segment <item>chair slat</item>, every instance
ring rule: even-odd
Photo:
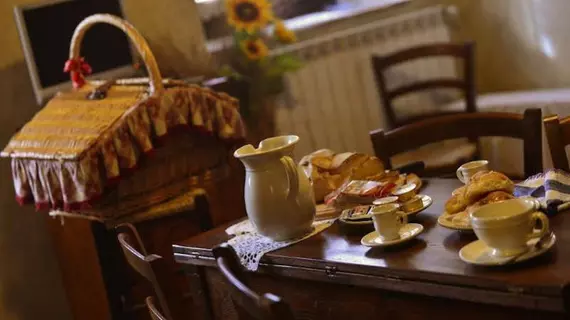
[[[133,269],[149,281],[153,288],[160,305],[162,312],[168,320],[172,320],[171,311],[169,306],[167,297],[164,292],[161,283],[168,283],[169,279],[164,278],[168,273],[168,268],[164,260],[159,256],[154,254],[144,255],[140,252],[147,252],[136,229],[132,224],[123,224],[118,227],[125,227],[129,230],[131,234],[124,232],[119,233],[117,237],[126,260]]]
[[[423,45],[403,50],[384,56],[372,56],[372,62],[379,93],[381,97],[389,128],[394,128],[403,124],[401,120],[397,117],[394,109],[393,100],[405,94],[437,88],[457,88],[462,91],[466,104],[466,112],[476,112],[476,100],[474,56],[474,43],[467,42],[462,44],[444,43],[436,43],[427,45]],[[386,72],[394,66],[402,63],[434,56],[448,56],[462,60],[463,64],[463,73],[462,77],[454,78],[436,79],[421,81],[388,90]]]
[[[427,119],[400,127],[387,132],[376,130],[370,133],[371,138],[376,155],[391,167],[390,158],[394,155],[417,148],[430,143],[452,139],[468,137],[510,137],[522,139],[524,143],[524,167],[526,177],[542,171],[542,122],[540,109],[527,109],[523,115],[512,113],[489,112],[485,113],[466,113],[449,115]]]
[[[154,299],[151,297],[147,297],[146,300],[146,304],[150,314],[152,320],[168,320],[166,317],[161,314],[154,304]]]
[[[220,271],[228,286],[233,301],[240,309],[244,311],[250,316],[260,320],[289,320],[294,319],[292,312],[289,306],[279,297],[270,293],[260,295],[252,290],[248,285],[245,273],[234,250],[225,243],[214,248],[213,253]]]
[[[408,85],[401,86],[387,93],[389,99],[391,100],[396,98],[396,97],[411,93],[416,92],[438,88],[454,88],[461,89],[465,86],[464,81],[459,80],[449,78],[451,79],[440,79],[434,80],[418,81]]]
[[[549,116],[544,119],[545,130],[550,151],[554,167],[570,173],[570,169],[565,148],[570,142],[570,116],[563,119],[561,119],[557,115],[553,116]]]

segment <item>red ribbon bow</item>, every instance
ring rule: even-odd
[[[90,65],[82,58],[71,59],[67,60],[64,67],[64,72],[69,73],[73,84],[73,87],[77,89],[82,87],[85,83],[85,76],[92,73],[92,69]]]

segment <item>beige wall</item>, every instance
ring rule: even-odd
[[[14,200],[9,161],[2,159],[0,165],[0,319],[6,320],[25,319],[35,320],[40,319],[66,320],[71,318],[61,283],[59,271],[50,238],[44,225],[44,216],[37,213],[30,207],[20,208]],[[4,146],[13,132],[30,118],[37,110],[20,46],[12,12],[12,6],[26,2],[22,0],[1,0],[0,5],[0,41],[2,45],[0,52],[0,145]]]
[[[205,38],[201,22],[193,0],[121,0],[125,16],[144,36],[148,42],[156,58],[164,76],[177,77],[186,77],[210,74],[215,72],[205,45]]]
[[[409,2],[364,14],[357,19],[347,19],[299,32],[299,39],[306,39],[329,32],[333,32],[353,27],[355,22],[364,23],[376,21],[427,6],[438,4],[456,5],[459,10],[459,25],[454,28],[454,38],[458,40],[468,39],[476,41],[476,65],[478,89],[481,93],[490,92],[532,89],[570,87],[570,64],[566,61],[570,54],[570,44],[567,40],[567,34],[570,29],[570,20],[566,16],[570,9],[570,0],[410,0]]]
[[[567,34],[570,29],[570,19],[566,16],[570,9],[570,1],[566,0],[410,0],[410,2],[363,15],[358,19],[359,24],[374,21],[435,4],[450,4],[458,7],[460,15],[459,28],[455,28],[454,37],[458,40],[469,39],[476,41],[476,67],[479,92],[490,92],[533,89],[538,88],[551,88],[570,87],[570,64],[566,61],[570,54],[570,44],[567,40]],[[300,38],[306,38],[329,31],[337,31],[353,25],[354,21],[335,22],[335,23],[303,32]]]
[[[477,41],[477,64],[478,84],[480,92],[488,92],[566,87],[570,86],[570,65],[566,62],[570,54],[570,44],[567,40],[567,34],[570,29],[570,21],[566,16],[570,9],[570,1],[565,0],[417,0],[423,5],[437,3],[455,4],[460,8],[461,27],[459,37]]]

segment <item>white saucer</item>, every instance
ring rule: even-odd
[[[556,242],[556,237],[553,233],[549,242],[543,245],[539,250],[534,247],[539,238],[532,239],[528,241],[529,251],[521,255],[514,259],[507,257],[503,258],[490,255],[491,250],[483,241],[479,240],[470,243],[463,247],[459,252],[459,256],[464,262],[477,265],[488,266],[494,266],[519,263],[546,253]]]
[[[410,223],[405,225],[400,229],[399,233],[400,237],[397,239],[387,241],[382,239],[376,231],[374,231],[364,236],[361,240],[361,244],[365,246],[372,247],[382,247],[394,245],[402,243],[410,240],[414,238],[422,232],[424,228],[421,224],[414,223]]]
[[[431,197],[427,195],[420,195],[422,194],[418,195],[422,198],[422,207],[415,210],[409,212],[405,212],[408,217],[417,214],[426,209],[433,203],[433,201]]]
[[[453,215],[452,215],[445,213],[441,215],[440,215],[437,220],[438,224],[446,228],[465,232],[473,232],[472,226],[471,225],[463,224],[459,224],[455,223],[452,221]]]

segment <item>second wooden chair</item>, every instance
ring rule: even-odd
[[[398,154],[433,142],[466,137],[510,137],[522,139],[524,143],[524,175],[528,177],[542,171],[542,122],[540,109],[527,109],[523,115],[512,113],[489,112],[483,113],[470,113],[450,115],[427,119],[386,132],[380,129],[370,133],[375,153],[387,166],[391,167],[391,157]]]
[[[227,283],[232,299],[238,308],[238,314],[245,312],[248,317],[252,317],[259,320],[290,320],[294,319],[292,312],[288,304],[279,297],[270,293],[260,295],[255,292],[247,285],[245,273],[234,250],[228,244],[223,244],[212,249],[219,269]]]
[[[557,114],[553,116],[549,116],[544,119],[545,130],[554,168],[563,170],[570,173],[570,169],[566,152],[565,147],[570,144],[570,116],[560,120]]]

